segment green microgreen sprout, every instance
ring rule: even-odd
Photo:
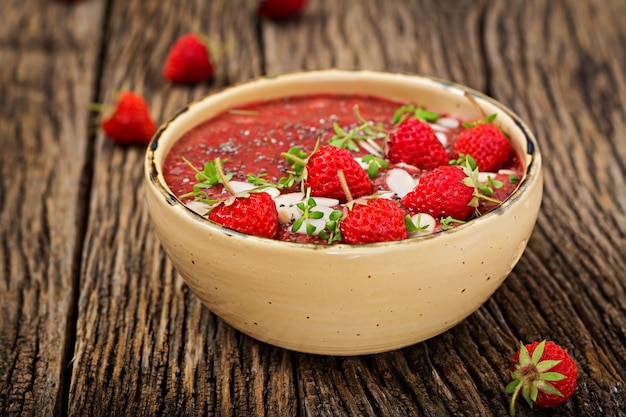
[[[322,239],[326,240],[328,244],[332,244],[334,242],[340,241],[341,239],[340,221],[343,216],[343,211],[338,209],[334,209],[329,215],[329,220],[326,222],[324,230],[320,231],[319,236]]]
[[[421,213],[418,213],[416,217],[416,221],[414,222],[411,215],[407,214],[404,219],[405,225],[408,231],[411,232],[417,232],[427,230],[429,226],[428,224],[422,225],[421,224]]]
[[[367,164],[367,173],[369,178],[371,179],[375,178],[381,168],[386,170],[389,166],[388,162],[382,158],[371,154],[369,154],[362,157],[362,161]]]
[[[357,153],[360,149],[357,143],[359,141],[368,141],[372,147],[378,149],[379,147],[371,142],[374,140],[387,138],[389,133],[383,128],[382,123],[374,125],[362,117],[359,110],[358,105],[354,105],[354,113],[358,121],[359,125],[349,130],[342,129],[337,122],[332,123],[335,135],[331,137],[328,143],[339,148],[350,150]]]
[[[292,232],[297,232],[301,227],[304,222],[306,229],[307,235],[312,235],[316,230],[316,226],[309,222],[310,219],[320,219],[324,216],[323,212],[313,210],[317,204],[314,199],[310,197],[311,188],[307,188],[305,196],[304,201],[297,203],[296,206],[303,212],[302,216],[295,220],[292,226]]]
[[[281,177],[275,184],[271,181],[266,179],[267,174],[264,173],[260,174],[255,174],[249,173],[247,176],[247,182],[252,184],[259,189],[274,188],[279,189],[283,189],[292,187],[295,183],[296,179],[293,173],[289,173],[288,177]]]
[[[458,225],[466,223],[466,222],[462,220],[456,219],[450,216],[448,216],[440,219],[441,229],[442,231],[448,230],[452,228],[456,225]]]
[[[467,177],[463,179],[463,184],[474,189],[473,196],[468,205],[475,208],[475,215],[480,216],[481,214],[478,209],[480,199],[496,204],[501,204],[501,201],[490,197],[494,193],[493,188],[502,188],[503,182],[490,178],[484,183],[478,180],[479,171],[475,160],[471,155],[459,154],[459,159],[451,161],[451,165],[459,165],[463,170]]]
[[[396,110],[392,119],[393,124],[399,124],[409,118],[416,118],[425,122],[436,122],[440,116],[437,112],[430,110],[425,109],[423,106],[417,106],[411,103],[402,106]]]
[[[308,154],[300,148],[295,146],[290,148],[288,151],[281,154],[292,168],[292,171],[288,172],[289,176],[280,179],[278,183],[283,185],[283,188],[287,188],[292,186],[296,183],[300,183],[301,185],[302,192],[304,192],[304,183],[307,177],[308,173],[306,166],[311,156],[316,153],[319,148],[320,141],[319,137],[312,152]]]
[[[228,181],[232,178],[232,174],[225,174],[221,169],[221,163],[218,157],[215,161],[207,161],[204,165],[202,170],[200,170],[193,165],[190,161],[183,157],[183,161],[195,171],[195,178],[198,182],[192,186],[194,190],[179,197],[182,199],[193,197],[195,201],[199,201],[209,205],[213,205],[221,200],[213,200],[209,199],[206,190],[218,184],[223,184],[226,188]]]
[[[511,184],[515,184],[520,181],[519,177],[515,175],[509,175],[509,181]]]

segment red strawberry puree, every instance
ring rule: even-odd
[[[163,169],[166,182],[174,194],[180,197],[193,191],[193,185],[197,183],[195,171],[186,163],[185,158],[200,171],[205,163],[220,158],[225,172],[233,174],[231,181],[246,181],[249,174],[265,174],[264,179],[276,182],[293,169],[281,154],[296,146],[309,153],[313,150],[318,139],[321,147],[326,145],[335,132],[332,127],[335,122],[346,131],[361,125],[355,114],[355,105],[362,118],[389,131],[394,130],[393,117],[397,109],[406,104],[376,97],[353,95],[328,95],[290,97],[249,104],[213,117],[189,131],[175,143],[166,158]],[[498,172],[492,174],[493,179],[503,182],[501,188],[494,189],[492,198],[503,201],[516,187],[523,174],[523,167],[515,154]],[[441,113],[438,122],[431,124],[450,155],[455,138],[462,129],[462,121]],[[384,191],[400,205],[400,198],[393,195],[387,182],[388,175],[392,169],[403,168],[416,180],[425,172],[414,167],[390,164],[387,169],[380,169],[373,181],[375,193]],[[327,242],[315,236],[302,233],[292,233],[292,222],[281,223],[276,239],[292,241],[322,243]],[[210,199],[226,197],[222,186],[218,185],[206,190]],[[479,209],[483,213],[493,208],[497,204],[481,201]],[[371,147],[367,150],[358,142],[360,149],[354,156],[361,157],[370,153]],[[301,191],[297,184],[289,190],[280,190],[284,194]],[[434,232],[442,229],[440,219],[434,219]],[[375,141],[384,149],[385,139],[380,139]],[[187,204],[193,201],[194,197],[186,197],[182,200]],[[401,207],[408,214],[415,215]]]

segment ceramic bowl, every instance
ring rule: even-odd
[[[542,198],[541,156],[534,135],[515,114],[498,102],[466,87],[425,76],[364,71],[325,70],[297,73],[258,79],[224,89],[189,105],[160,128],[149,146],[145,160],[145,173],[147,200],[154,229],[172,263],[190,289],[213,313],[238,330],[263,342],[296,351],[329,355],[360,355],[393,350],[425,340],[448,330],[479,308],[498,288],[520,259],[535,224]],[[464,94],[470,93],[486,114],[498,113],[497,119],[510,138],[525,167],[525,173],[516,192],[496,209],[481,217],[444,232],[402,241],[363,245],[341,245],[326,246],[276,241],[237,233],[207,220],[186,207],[169,189],[162,174],[164,158],[175,141],[191,128],[215,114],[248,102],[306,93],[361,93],[401,100],[419,100],[420,104],[465,118],[476,118],[476,109]]]

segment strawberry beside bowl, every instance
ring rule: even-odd
[[[533,229],[541,203],[543,185],[540,154],[534,135],[517,116],[498,102],[466,87],[424,76],[366,71],[323,70],[290,74],[255,80],[225,89],[191,104],[159,128],[148,148],[145,160],[146,197],[154,229],[172,263],[190,289],[210,310],[236,329],[256,339],[284,348],[308,353],[332,355],[354,355],[375,353],[398,349],[433,337],[453,327],[475,311],[496,291],[521,257]],[[512,147],[519,157],[524,171],[514,192],[496,208],[481,216],[449,230],[399,241],[352,245],[343,243],[328,245],[279,241],[233,231],[209,220],[186,206],[165,181],[163,169],[167,155],[175,144],[186,132],[215,115],[244,104],[277,98],[323,93],[369,95],[403,101],[413,101],[464,119],[476,118],[477,107],[486,114],[496,114],[499,125],[508,135]]]

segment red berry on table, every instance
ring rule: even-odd
[[[274,237],[278,229],[279,223],[278,213],[275,202],[269,194],[264,192],[251,193],[247,196],[239,196],[222,202],[215,206],[209,213],[208,218],[213,221],[233,230],[252,235],[269,238]]]
[[[188,33],[179,38],[171,47],[166,57],[163,69],[163,75],[165,79],[173,83],[188,84],[194,84],[205,80],[211,77],[214,73],[214,69],[212,64],[208,47],[202,35],[195,33]]]
[[[156,125],[150,114],[148,106],[144,98],[140,95],[129,91],[126,91],[119,94],[113,113],[104,117],[101,124],[104,131],[110,139],[119,144],[127,145],[130,144],[139,144],[144,145],[148,143],[156,131]]]
[[[491,116],[484,122],[479,122],[471,126],[460,132],[453,146],[453,157],[458,158],[459,154],[470,155],[473,157],[480,171],[487,172],[494,172],[503,167],[510,157],[511,151],[510,141],[499,127],[491,123],[493,116]]]
[[[331,145],[328,145],[321,148],[310,157],[306,166],[307,174],[305,181],[305,188],[311,188],[311,196],[316,197],[323,197],[334,198],[345,203],[348,199],[344,191],[341,183],[339,171],[343,172],[351,197],[355,199],[372,193],[373,186],[366,172],[354,158],[351,152],[345,149],[341,149]]]
[[[476,209],[469,205],[474,197],[475,189],[467,185],[462,181],[469,176],[458,166],[444,165],[426,173],[420,178],[417,186],[402,198],[402,205],[411,211],[417,213],[426,213],[436,218],[449,217],[459,220],[466,220]]]
[[[404,220],[404,215],[401,209],[391,200],[383,198],[368,199],[364,204],[356,202],[348,212],[347,216],[340,223],[341,236],[344,242],[350,244],[362,244],[389,241],[403,240],[407,238],[407,231]]]
[[[506,388],[506,392],[513,394],[510,409],[511,416],[515,411],[515,401],[520,393],[532,409],[533,405],[544,408],[553,408],[563,403],[573,395],[577,381],[578,371],[575,361],[562,347],[551,341],[542,341],[525,345],[520,342],[520,347],[514,355],[511,365],[511,381]]]
[[[282,20],[287,19],[301,12],[307,4],[307,0],[261,0],[257,12],[258,15],[273,20]]]
[[[387,154],[388,159],[394,163],[405,163],[424,170],[431,170],[439,166],[448,164],[450,158],[442,144],[429,124],[416,118],[410,118],[402,122],[396,131],[391,134],[389,138]]]

